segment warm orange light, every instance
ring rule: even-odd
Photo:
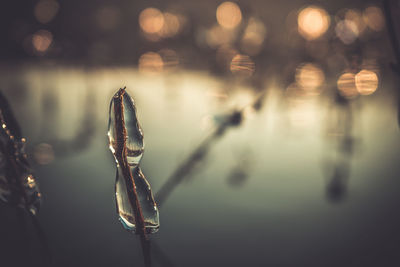
[[[298,83],[294,82],[293,82],[286,88],[285,95],[288,99],[295,101],[296,101],[302,98],[301,97],[305,96],[305,91],[300,88]]]
[[[366,26],[366,25],[363,19],[362,15],[360,11],[353,9],[349,9],[345,14],[345,20],[350,21],[351,21],[355,24],[357,28],[357,32],[360,34],[365,30]]]
[[[343,73],[339,78],[337,82],[337,86],[339,90],[339,93],[343,96],[350,99],[355,97],[358,96],[358,91],[356,87],[355,80],[355,75],[352,73]]]
[[[236,74],[242,76],[250,76],[254,73],[255,69],[255,65],[253,61],[249,56],[240,54],[235,55],[232,60],[230,65],[230,69],[233,74]]]
[[[206,41],[208,45],[212,48],[216,48],[221,45],[228,44],[232,43],[236,36],[235,32],[231,30],[222,27],[218,25],[214,25],[211,29],[207,30],[206,35]]]
[[[42,144],[37,145],[34,150],[34,157],[35,161],[39,164],[44,165],[51,163],[54,159],[55,157],[53,148],[50,144],[44,143],[40,143]]]
[[[374,72],[367,70],[361,70],[360,72],[356,74],[355,79],[356,88],[361,95],[369,95],[373,93],[377,90],[378,84],[378,76]]]
[[[139,18],[139,23],[141,28],[145,33],[152,34],[158,33],[163,28],[164,24],[164,17],[163,13],[159,10],[155,8],[146,8],[140,13]]]
[[[365,22],[368,26],[371,29],[375,31],[381,31],[384,27],[385,23],[384,16],[381,9],[378,7],[372,6],[365,9],[363,16]]]
[[[34,34],[32,38],[32,44],[34,48],[37,52],[42,53],[46,52],[50,46],[53,40],[53,36],[52,35],[49,31],[45,30],[40,30]]]
[[[160,32],[160,35],[165,38],[172,37],[176,35],[180,31],[181,27],[179,17],[172,13],[166,12],[162,15],[164,15],[164,24]]]
[[[160,54],[153,52],[148,52],[144,54],[139,58],[138,67],[140,72],[149,73],[157,73],[162,71],[164,66],[164,63]]]
[[[26,178],[26,182],[29,188],[34,188],[36,186],[36,182],[33,176],[32,175],[28,175]]]
[[[324,73],[317,65],[309,63],[307,63],[299,66],[296,71],[296,82],[305,90],[309,91],[313,91],[322,85],[325,79],[325,77]]]
[[[218,6],[216,13],[216,17],[219,24],[220,25],[225,28],[231,29],[237,27],[240,23],[242,19],[242,15],[241,11],[239,7],[236,3],[230,2],[224,2]]]
[[[41,0],[35,5],[34,10],[34,15],[37,20],[41,23],[45,24],[51,22],[49,21],[53,20],[57,13],[59,9],[59,5],[57,1],[51,0]]]
[[[335,31],[338,38],[345,44],[350,44],[354,42],[357,38],[359,34],[359,32],[357,26],[353,21],[345,19],[338,22],[335,28]]]
[[[377,58],[364,58],[362,62],[362,69],[365,69],[373,72],[377,74],[377,76],[380,71],[379,65],[377,61]]]
[[[170,49],[162,49],[157,53],[161,56],[163,64],[163,69],[168,71],[175,70],[179,65],[179,58],[177,54],[174,50]]]
[[[317,38],[321,36],[326,32],[329,27],[330,23],[330,18],[327,12],[323,9],[319,7],[313,6],[309,6],[301,11],[298,16],[298,31],[304,38],[308,40],[312,40]]]

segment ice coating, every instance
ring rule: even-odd
[[[144,176],[139,167],[135,167],[130,169],[134,179],[138,197],[142,212],[144,220],[146,233],[154,233],[158,231],[159,225],[159,219],[158,210],[153,198],[150,186]],[[125,229],[132,231],[136,231],[135,226],[135,221],[134,212],[131,206],[128,198],[126,184],[124,178],[121,174],[121,170],[117,167],[116,194],[116,198],[119,216],[120,216],[120,220],[123,225]]]
[[[137,217],[142,218],[145,233],[153,233],[157,231],[159,227],[159,216],[158,209],[154,200],[150,186],[142,172],[139,166],[144,150],[143,134],[138,121],[134,101],[124,89],[120,89],[113,97],[110,104],[108,134],[110,149],[114,156],[117,166],[116,183],[115,187],[117,208],[121,223],[123,224],[124,228],[133,232],[138,232],[136,220]]]
[[[126,130],[126,147],[128,164],[132,166],[134,165],[138,165],[142,157],[144,150],[143,134],[139,123],[137,119],[136,112],[133,99],[125,92],[123,98],[123,113],[125,125],[124,126]],[[110,115],[108,131],[108,135],[110,143],[110,148],[114,155],[117,144],[116,145],[115,122],[115,117],[114,108],[115,102],[118,98],[118,92],[113,98],[110,104]]]

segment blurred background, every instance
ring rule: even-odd
[[[115,166],[106,138],[109,101],[118,89],[125,86],[135,101],[145,138],[146,148],[141,164],[160,208],[160,231],[151,236],[153,266],[383,266],[400,266],[400,217],[398,209],[400,199],[399,86],[399,73],[400,1],[259,1],[153,1],[3,0],[0,4],[0,90],[7,97],[27,140],[27,150],[40,185],[43,201],[38,217],[38,225],[6,203],[0,203],[0,266],[144,266],[140,240],[123,229],[118,220],[114,200]]]

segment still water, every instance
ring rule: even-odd
[[[262,107],[259,111],[249,108],[258,94],[244,83],[232,83],[204,72],[185,71],[167,75],[142,74],[131,68],[92,69],[49,67],[34,68],[26,67],[18,70],[2,70],[0,86],[8,98],[26,136],[43,196],[43,202],[38,218],[47,238],[53,266],[143,266],[143,257],[139,239],[125,230],[118,220],[114,199],[115,163],[107,142],[108,107],[112,95],[123,85],[135,100],[146,144],[141,166],[157,198],[157,193],[172,175],[213,132],[213,125],[235,108],[245,109],[243,123],[228,129],[206,146],[179,183],[175,183],[159,204],[161,229],[151,237],[153,266],[398,266],[399,230],[400,218],[398,210],[400,183],[398,178],[400,149],[395,88],[390,77],[383,81],[375,94],[355,100],[343,108],[334,104],[328,93],[292,103],[286,96],[283,89],[273,81],[266,81]],[[1,205],[1,257],[7,264],[0,266],[41,266],[41,248],[32,227],[23,233],[15,209]]]

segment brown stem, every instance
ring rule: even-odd
[[[141,207],[139,201],[135,185],[135,182],[128,164],[127,157],[127,152],[126,143],[127,135],[125,126],[124,115],[124,109],[123,100],[125,92],[125,89],[120,89],[116,98],[114,107],[115,119],[116,145],[115,155],[121,168],[124,179],[127,186],[128,194],[128,198],[133,209],[137,233],[141,236],[142,239],[147,240],[147,236],[146,236],[144,219]]]
[[[140,235],[140,238],[141,244],[144,260],[145,267],[151,267],[151,256],[150,252],[151,252],[150,240],[144,235]]]

